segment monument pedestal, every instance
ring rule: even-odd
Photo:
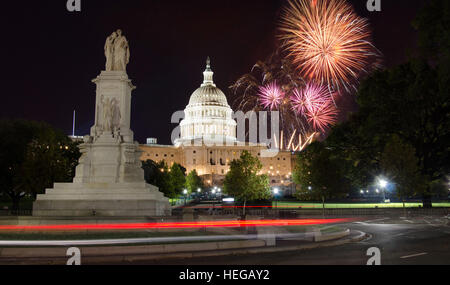
[[[125,71],[102,71],[100,75],[92,81],[97,84],[95,124],[91,129],[91,134],[84,137],[84,143],[79,146],[81,154],[73,183],[55,183],[53,189],[47,189],[45,194],[39,195],[33,205],[33,216],[51,217],[64,216],[78,217],[82,216],[117,217],[162,216],[171,214],[171,209],[169,201],[156,187],[145,183],[144,173],[140,159],[141,152],[138,143],[133,141],[133,133],[130,128],[131,102],[131,93],[135,88],[131,83]]]
[[[106,216],[119,217],[162,216],[171,215],[171,209],[167,198],[159,191],[157,187],[141,182],[143,183],[55,183],[54,189],[47,189],[45,194],[38,196],[36,201],[33,205],[33,216],[55,217],[72,216]]]

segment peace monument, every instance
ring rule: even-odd
[[[45,194],[39,195],[33,205],[33,216],[155,216],[170,215],[171,210],[168,198],[164,197],[157,187],[145,183],[144,174],[140,160],[141,152],[138,143],[134,141],[134,134],[130,128],[131,102],[132,91],[136,88],[131,82],[126,72],[126,66],[129,62],[130,52],[128,42],[120,29],[108,36],[105,45],[106,67],[97,78],[93,80],[96,86],[95,122],[91,129],[90,134],[84,137],[84,143],[79,146],[81,154],[73,183],[55,183],[53,189],[47,189]]]

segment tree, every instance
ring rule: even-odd
[[[447,143],[450,139],[450,94],[441,82],[439,72],[425,61],[413,59],[402,65],[374,73],[362,83],[358,92],[357,100],[360,107],[358,113],[351,116],[350,120],[335,128],[325,142],[336,151],[336,155],[339,155],[354,162],[353,173],[361,173],[361,177],[369,178],[374,175],[378,175],[381,170],[380,165],[381,155],[387,142],[393,135],[397,135],[400,139],[414,148],[421,174],[426,180],[422,182],[427,186],[422,189],[424,207],[431,207],[431,193],[430,182],[442,179],[449,171],[450,152]]]
[[[7,194],[10,198],[13,204],[13,210],[18,210],[20,201],[27,194],[35,198],[37,194],[43,193],[46,188],[52,187],[54,182],[71,182],[75,173],[75,168],[78,162],[80,155],[77,145],[68,136],[44,123],[21,120],[0,120],[0,154],[0,191]]]
[[[403,64],[384,70],[380,70],[372,74],[362,82],[356,98],[359,106],[359,111],[351,116],[348,121],[334,128],[326,142],[328,146],[334,149],[335,154],[354,163],[346,175],[353,181],[361,179],[356,183],[368,184],[371,176],[379,174],[381,156],[388,140],[394,135],[414,148],[423,182],[422,194],[424,207],[431,207],[431,197],[433,193],[433,184],[443,180],[450,170],[450,154],[448,144],[450,137],[450,37],[448,31],[450,27],[450,3],[446,0],[429,0],[412,24],[417,29],[419,37],[419,53]]]
[[[147,183],[158,187],[161,192],[167,197],[171,198],[175,198],[177,196],[171,191],[173,190],[170,184],[169,169],[165,161],[162,161],[158,163],[152,160],[148,160],[141,163],[144,170],[144,178]]]
[[[186,182],[185,168],[180,165],[181,164],[175,163],[171,166],[169,175],[171,190],[174,196],[179,196],[182,192],[185,186]]]
[[[321,200],[324,208],[325,208],[325,201],[328,199],[340,197],[348,193],[350,189],[350,183],[343,175],[341,166],[338,159],[332,157],[332,151],[326,148],[324,144],[319,142],[315,142],[308,147],[304,152],[298,154],[297,158],[297,162],[294,168],[293,175],[293,180],[299,187],[299,188],[295,195],[298,198],[304,200]]]
[[[178,163],[174,163],[170,168],[164,160],[157,162],[152,160],[148,160],[141,163],[144,170],[144,178],[147,183],[158,187],[161,192],[168,198],[177,198],[181,193],[185,184],[185,168]]]
[[[262,199],[266,199],[270,197],[270,185],[268,176],[264,174],[258,175],[262,168],[262,164],[257,157],[252,156],[248,151],[243,151],[239,159],[233,160],[230,164],[230,170],[225,177],[224,182],[224,192],[233,196],[243,202],[244,208],[243,214],[245,218],[245,208],[247,201]]]
[[[198,176],[197,172],[195,169],[191,171],[186,178],[185,186],[189,193],[191,193],[195,191],[199,188],[203,188],[204,187],[202,179]]]
[[[420,175],[420,171],[418,166],[419,162],[415,154],[416,152],[414,148],[409,144],[401,140],[398,135],[393,135],[386,145],[381,156],[380,166],[385,176],[389,178],[389,180],[394,182],[396,186],[396,193],[403,203],[403,207],[405,207],[405,199],[415,194],[423,192],[422,189],[424,185],[422,176]]]

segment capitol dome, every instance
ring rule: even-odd
[[[236,141],[236,122],[232,118],[233,111],[228,104],[226,96],[213,82],[213,72],[211,69],[210,60],[208,56],[205,72],[203,72],[204,80],[200,87],[191,95],[188,105],[184,111],[186,117],[180,122],[181,134],[181,138],[178,142],[182,141],[199,139],[216,142],[232,141]]]

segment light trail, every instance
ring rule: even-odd
[[[287,208],[285,209],[292,208],[296,209],[305,208],[322,208],[322,206],[307,205],[301,206],[288,206],[290,205],[284,206],[269,206],[271,205],[265,206],[225,206],[217,205],[213,207],[211,206],[183,206],[178,208],[198,209],[218,208],[282,208],[280,209]]]
[[[288,219],[278,220],[249,220],[237,221],[233,220],[223,221],[212,221],[190,222],[172,222],[150,223],[134,223],[112,224],[84,224],[62,225],[0,225],[0,231],[65,231],[88,230],[125,230],[148,229],[172,229],[195,228],[220,228],[227,227],[231,228],[236,227],[247,227],[251,226],[258,227],[281,226],[300,226],[326,224],[337,223],[343,223],[351,221],[353,219],[345,218],[338,219]]]
[[[314,233],[292,233],[290,234],[262,234],[240,235],[225,235],[203,236],[164,237],[146,238],[107,239],[83,240],[14,240],[0,241],[0,246],[70,246],[103,245],[145,244],[173,243],[192,242],[205,242],[245,240],[280,238],[284,239],[293,238],[305,238]]]

